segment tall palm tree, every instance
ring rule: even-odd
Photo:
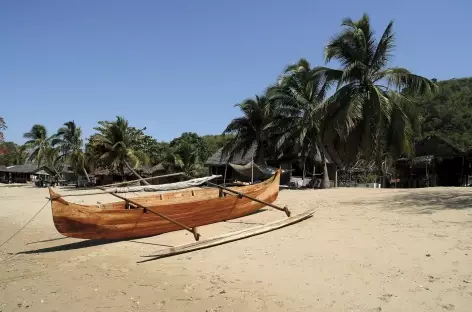
[[[98,133],[94,134],[90,139],[90,142],[93,148],[99,156],[99,159],[114,169],[119,170],[124,179],[125,177],[124,168],[126,167],[136,176],[140,179],[144,179],[134,170],[141,162],[147,163],[148,159],[147,155],[138,149],[139,144],[142,133],[129,126],[128,121],[122,117],[118,116],[116,120],[112,122],[106,121],[100,121],[98,127],[94,128]],[[149,183],[143,180],[144,183],[149,185]]]
[[[337,84],[336,92],[326,101],[328,118],[332,121],[332,127],[345,140],[356,139],[355,144],[363,153],[375,159],[378,171],[381,176],[385,175],[382,165],[382,159],[387,147],[385,138],[388,133],[395,133],[396,140],[390,142],[402,142],[400,149],[411,147],[411,135],[413,127],[411,123],[412,101],[400,91],[407,90],[411,94],[426,95],[435,92],[437,87],[433,82],[426,78],[413,74],[405,68],[395,67],[388,67],[395,44],[395,36],[393,32],[393,21],[390,22],[377,43],[368,15],[364,14],[360,20],[354,21],[349,18],[342,20],[343,31],[332,38],[325,48],[325,61],[337,60],[341,65],[341,69],[332,69],[325,67],[319,67],[315,69],[331,85]]]
[[[46,157],[49,149],[51,145],[51,138],[47,134],[47,130],[44,126],[39,124],[35,124],[30,131],[25,133],[23,137],[29,140],[24,144],[30,151],[29,158],[28,156],[28,161],[33,161],[33,160],[37,161],[38,167],[39,168]]]
[[[84,173],[88,182],[90,179],[88,173],[85,167],[86,158],[84,152],[82,148],[83,144],[82,133],[81,128],[76,125],[74,121],[70,121],[65,123],[64,122],[64,126],[58,129],[57,133],[53,136],[52,143],[53,146],[58,146],[60,153],[59,158],[69,163],[76,172]]]
[[[266,95],[262,96],[257,96],[253,99],[246,99],[241,103],[236,105],[242,110],[244,116],[233,119],[222,134],[235,134],[234,138],[227,143],[223,149],[223,153],[231,155],[241,151],[244,156],[254,145],[256,148],[256,158],[255,162],[262,165],[266,164],[266,155],[269,142],[270,141],[274,124],[273,122],[275,117],[273,107]]]
[[[277,128],[282,130],[283,135],[279,136],[277,147],[282,147],[288,145],[300,152],[305,164],[309,155],[313,156],[319,155],[323,163],[323,178],[321,188],[329,188],[329,179],[327,167],[327,152],[323,141],[324,119],[323,100],[325,96],[325,90],[324,80],[312,70],[310,63],[304,59],[300,59],[298,63],[287,67],[284,74],[280,80],[278,86],[272,88],[269,92],[271,100],[274,101],[277,107],[277,112],[281,119]]]

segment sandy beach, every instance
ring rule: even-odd
[[[109,243],[66,238],[57,233],[53,224],[49,204],[22,232],[0,249],[0,311],[215,311],[469,311],[472,304],[472,188],[384,189],[338,189],[325,190],[282,190],[276,203],[289,206],[295,213],[316,207],[315,217],[276,231],[209,249],[142,263],[143,257],[163,248],[192,241],[192,236],[183,230],[149,238]],[[6,240],[28,220],[46,203],[47,189],[2,186],[0,190],[0,242]],[[199,228],[204,238],[284,218],[284,214],[267,208],[262,212],[239,219]],[[71,201],[91,203],[113,201],[110,195],[71,197]]]

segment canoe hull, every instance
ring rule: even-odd
[[[151,236],[183,229],[179,226],[156,215],[138,208],[126,210],[124,201],[102,205],[82,205],[68,202],[59,196],[50,188],[52,213],[55,226],[59,233],[69,237],[88,239],[125,239]],[[132,198],[137,202],[151,209],[183,224],[191,228],[241,217],[255,212],[265,206],[249,199],[227,194],[222,198],[219,189],[198,189],[167,193],[160,195]],[[259,184],[232,188],[233,189],[266,202],[273,203],[278,196],[280,177],[280,170],[273,177]]]

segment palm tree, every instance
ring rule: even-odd
[[[274,101],[277,107],[277,114],[282,117],[277,128],[282,131],[283,135],[279,136],[277,147],[290,146],[292,150],[299,150],[304,161],[304,166],[309,155],[319,155],[323,163],[323,178],[321,188],[329,188],[329,179],[327,167],[327,154],[323,140],[324,120],[323,100],[325,96],[325,91],[324,80],[312,70],[309,62],[304,59],[300,59],[298,63],[287,67],[284,74],[280,80],[278,86],[274,87],[269,91],[271,100]]]
[[[30,150],[30,155],[29,153],[28,161],[32,161],[34,160],[38,162],[38,169],[44,160],[49,149],[51,144],[51,139],[52,138],[48,137],[46,128],[42,125],[36,123],[31,129],[31,130],[23,135],[24,139],[25,138],[29,140],[23,145]]]
[[[328,117],[332,122],[331,128],[335,130],[342,139],[347,140],[355,139],[358,150],[375,159],[378,172],[381,176],[385,175],[382,165],[383,154],[388,148],[387,143],[402,142],[398,149],[411,147],[411,135],[413,127],[411,122],[413,102],[400,90],[407,90],[411,94],[426,95],[435,92],[437,87],[433,82],[426,78],[413,74],[405,68],[395,67],[388,67],[395,43],[395,36],[393,32],[393,20],[389,23],[378,42],[375,38],[368,16],[364,14],[360,20],[354,21],[349,18],[342,20],[343,31],[332,38],[325,48],[325,61],[337,60],[341,65],[341,69],[332,69],[324,67],[319,67],[314,70],[324,77],[329,85],[337,84],[337,88],[334,94],[327,100],[326,104]],[[388,133],[394,133],[396,139],[389,141],[385,139]]]
[[[245,116],[233,119],[222,134],[235,134],[234,138],[227,143],[223,149],[223,154],[231,154],[241,151],[244,156],[254,145],[256,148],[256,163],[266,165],[266,154],[268,146],[272,133],[274,124],[273,122],[275,117],[273,107],[266,96],[255,96],[255,99],[247,99],[241,103],[236,105],[240,108]]]
[[[44,156],[43,158],[48,168],[52,169],[56,172],[56,177],[58,177],[60,172],[62,171],[63,166],[63,162],[61,158],[59,157],[60,153],[59,149],[55,148],[51,145],[48,145],[44,151]]]
[[[141,162],[148,163],[148,156],[138,149],[140,138],[143,135],[141,131],[137,131],[132,127],[130,127],[127,120],[118,116],[116,120],[112,122],[106,121],[100,121],[98,127],[94,128],[98,133],[94,134],[90,139],[90,143],[94,152],[99,155],[99,159],[112,168],[119,171],[125,179],[124,167],[126,167],[136,176],[140,179],[144,179],[134,170]],[[143,180],[145,184],[149,185],[149,183]]]
[[[189,133],[187,132],[182,134],[179,138],[172,140],[164,153],[162,164],[172,171],[181,170],[188,176],[196,176],[201,175],[203,168],[203,163],[209,155],[206,143],[203,138],[199,137],[196,133]]]
[[[57,133],[53,136],[52,143],[53,146],[58,146],[60,151],[59,157],[70,164],[75,171],[79,173],[80,172],[85,174],[87,181],[91,182],[88,173],[85,167],[86,158],[84,152],[82,148],[83,144],[81,128],[76,125],[74,121],[70,121],[65,123],[64,122],[64,126],[58,129]]]

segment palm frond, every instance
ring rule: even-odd
[[[406,69],[402,68],[391,68],[384,70],[381,74],[388,82],[389,86],[393,86],[399,89],[407,89],[409,93],[413,94],[422,95],[429,95],[433,94],[437,92],[438,88],[436,84],[430,80],[424,77],[412,74],[411,72]]]

